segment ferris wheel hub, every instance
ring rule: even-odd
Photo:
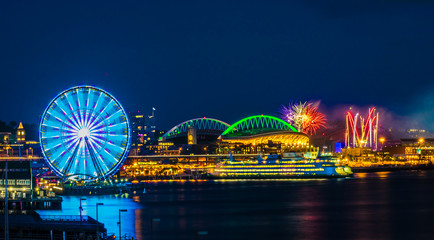
[[[89,138],[90,136],[90,130],[87,128],[83,128],[78,131],[78,136],[81,138],[87,138],[85,137]]]

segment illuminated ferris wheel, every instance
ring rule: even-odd
[[[128,119],[125,111],[118,101],[109,93],[99,88],[88,86],[79,86],[68,89],[61,93],[52,100],[42,115],[40,126],[40,142],[44,156],[51,169],[61,178],[75,181],[82,180],[88,181],[104,179],[117,171],[129,153],[130,141],[130,129]]]

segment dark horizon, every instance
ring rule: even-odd
[[[166,129],[188,119],[206,116],[220,119],[229,123],[254,114],[277,114],[281,105],[292,101],[321,100],[320,109],[328,114],[331,119],[346,106],[374,106],[382,108],[387,118],[398,118],[398,124],[409,123],[432,130],[434,125],[430,120],[433,116],[434,78],[434,4],[430,2],[415,2],[391,1],[379,3],[367,1],[324,3],[320,1],[275,2],[257,1],[208,3],[204,2],[142,2],[138,4],[117,4],[113,2],[69,4],[54,2],[44,4],[11,2],[2,4],[0,14],[3,36],[0,40],[2,47],[1,69],[4,102],[0,117],[2,121],[20,121],[37,124],[46,106],[60,92],[76,85],[95,85],[113,94],[129,112],[140,110],[148,113],[156,106],[159,128]],[[361,112],[366,112],[365,107],[359,107]]]

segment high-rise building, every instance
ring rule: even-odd
[[[140,154],[143,150],[144,145],[154,144],[157,140],[156,128],[155,119],[155,108],[152,109],[152,115],[147,116],[139,111],[131,113],[129,113],[129,118],[131,130],[132,139],[131,140],[131,146],[132,154]]]
[[[144,141],[145,144],[155,144],[157,140],[156,127],[155,108],[152,108],[152,114],[146,117],[145,120],[144,128],[145,132]]]
[[[131,113],[130,112],[129,117],[131,132],[131,147],[132,151],[136,151],[136,153],[139,153],[144,143],[144,132],[145,134],[144,126],[145,116],[139,112],[135,113]]]

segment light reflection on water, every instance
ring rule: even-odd
[[[133,196],[126,198],[111,196],[91,196],[84,204],[85,214],[95,217],[95,202],[105,202],[100,209],[100,220],[105,224],[109,231],[117,234],[118,208],[127,208],[128,212],[122,214],[123,232],[133,233],[138,239],[149,239],[150,220],[154,217],[162,220],[153,225],[154,233],[153,240],[172,239],[195,239],[196,231],[208,231],[208,235],[199,237],[203,240],[240,239],[398,239],[422,238],[434,235],[434,228],[430,227],[431,218],[434,214],[434,191],[430,191],[434,183],[434,171],[406,171],[398,172],[357,173],[354,178],[342,179],[258,180],[178,181],[151,181],[149,194]],[[38,211],[45,214],[78,214],[79,197],[65,197],[63,211]]]
[[[107,228],[108,233],[114,233],[118,236],[119,228],[117,224],[119,220],[119,209],[127,209],[127,212],[121,212],[122,234],[127,233],[134,235],[138,224],[141,225],[140,219],[141,211],[143,207],[141,204],[135,202],[132,197],[125,194],[123,195],[88,196],[85,196],[86,200],[82,202],[83,210],[82,214],[90,216],[96,219],[96,203],[99,202],[105,204],[102,206],[98,206],[98,213],[99,221],[105,224],[105,228]],[[80,196],[63,196],[62,210],[41,210],[37,212],[42,215],[79,215]]]

